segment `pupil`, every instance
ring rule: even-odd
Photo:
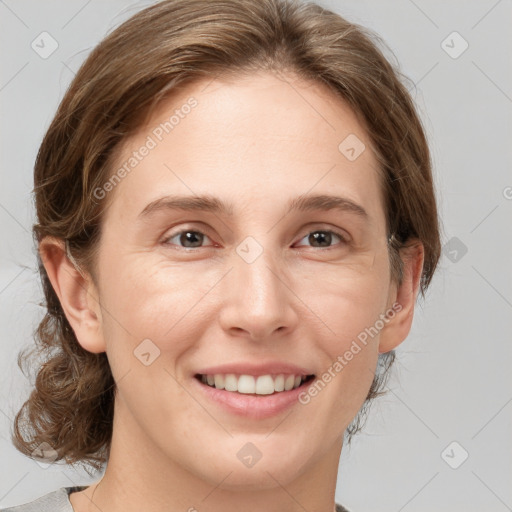
[[[323,231],[318,231],[310,235],[310,243],[313,241],[320,242],[321,245],[330,245],[332,236],[331,237],[331,233]],[[324,242],[323,244],[321,243]]]
[[[191,245],[187,245],[188,241],[192,243],[192,247],[201,246],[202,236],[201,234],[198,238],[197,233],[198,232],[183,232],[180,237],[180,241],[184,246],[191,247]]]

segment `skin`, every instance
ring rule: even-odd
[[[145,141],[150,132],[193,96],[199,104],[109,193],[94,282],[86,272],[83,278],[65,256],[62,241],[47,239],[39,245],[42,259],[80,345],[92,352],[106,352],[118,387],[111,454],[103,479],[69,498],[75,511],[161,511],[196,510],[212,512],[333,510],[338,466],[344,431],[365,401],[380,353],[394,349],[405,339],[410,330],[423,262],[423,249],[420,243],[402,253],[405,265],[403,282],[399,288],[391,278],[386,239],[385,215],[376,159],[367,132],[349,106],[321,84],[306,82],[293,76],[263,72],[249,76],[194,83],[162,103],[147,124],[125,143],[117,161],[120,165]],[[281,360],[304,366],[318,377],[395,302],[402,308],[307,405],[294,404],[291,409],[269,419],[251,420],[230,414],[198,393],[191,380],[198,368],[236,361]],[[148,203],[167,194],[207,194],[233,203],[233,217],[211,212],[161,211],[140,221],[138,215]],[[286,213],[287,200],[307,193],[343,195],[365,208],[368,221],[350,212],[333,210]],[[351,133],[367,146],[355,161],[349,161],[337,147]],[[160,356],[147,367],[132,352],[148,337],[160,349]],[[247,263],[235,250],[247,236],[252,236],[264,250],[252,263]],[[243,465],[235,454],[249,441],[263,454],[251,469]],[[307,235],[330,228],[350,237],[348,244],[335,236],[324,247]],[[177,233],[184,228],[206,235],[188,253]]]

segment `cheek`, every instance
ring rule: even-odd
[[[347,427],[363,404],[373,380],[377,363],[379,334],[383,325],[381,318],[385,314],[389,287],[387,253],[376,259],[371,270],[363,274],[340,273],[337,269],[316,273],[314,283],[303,278],[297,281],[297,294],[302,297],[307,297],[307,309],[302,320],[310,338],[316,340],[316,350],[322,354],[324,363],[322,373],[317,376],[317,381],[301,398],[301,403],[310,409],[312,414],[330,424],[329,433],[335,436]]]
[[[188,416],[198,412],[179,405],[181,412],[176,424],[169,423],[178,404],[190,404],[190,397],[176,379],[180,379],[177,370],[183,358],[202,335],[198,331],[204,327],[197,320],[197,305],[216,282],[215,275],[201,273],[201,279],[197,279],[197,271],[186,271],[165,264],[147,265],[148,257],[143,255],[139,258],[127,258],[103,280],[102,303],[104,307],[103,330],[106,341],[109,363],[123,403],[143,424],[145,417],[152,418],[151,425],[169,424],[178,430],[178,424],[188,421]],[[146,429],[154,428],[147,424]]]
[[[216,270],[201,268],[194,264],[177,266],[164,261],[148,264],[151,259],[146,255],[124,259],[122,263],[104,279],[101,300],[104,310],[102,326],[114,377],[120,377],[133,368],[140,370],[140,361],[136,358],[142,354],[151,354],[146,359],[155,359],[159,366],[165,366],[174,376],[182,357],[190,350],[194,349],[203,335],[208,313],[209,294],[222,276],[221,268]]]
[[[348,348],[351,342],[359,336],[363,338],[365,330],[371,328],[385,311],[390,287],[389,265],[387,251],[376,251],[369,255],[365,255],[366,262],[371,260],[371,265],[365,265],[364,271],[343,265],[318,265],[314,272],[306,268],[302,271],[294,272],[293,290],[304,304],[304,313],[308,319],[304,324],[305,329],[310,325],[315,327],[325,341],[325,347],[333,359]]]
[[[163,335],[166,331],[170,335],[175,327],[212,287],[215,282],[215,276],[208,272],[200,271],[201,276],[199,279],[197,269],[171,265],[164,261],[156,264],[148,264],[149,257],[143,257],[126,259],[121,269],[110,275],[104,283],[104,302],[110,308],[112,320],[118,320],[119,327],[124,328],[135,336],[147,336],[151,333]]]

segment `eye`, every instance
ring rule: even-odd
[[[201,247],[203,242],[205,238],[209,240],[209,237],[203,233],[197,230],[185,229],[174,234],[164,239],[163,242],[164,244],[173,245],[177,245],[180,247],[187,248],[191,249]],[[176,243],[172,241],[176,239]]]
[[[203,243],[206,239],[211,241],[207,235],[200,231],[191,229],[184,229],[165,238],[162,243],[169,245],[175,245],[182,248],[188,249],[203,248]],[[316,230],[310,232],[300,240],[307,240],[313,247],[322,248],[330,248],[335,240],[339,239],[342,245],[347,244],[348,240],[347,237],[333,230]]]
[[[300,240],[306,239],[311,243],[313,247],[319,247],[330,248],[333,241],[333,234],[335,239],[340,239],[342,244],[348,243],[347,238],[341,234],[331,230],[316,230],[311,232]]]

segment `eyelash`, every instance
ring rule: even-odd
[[[196,247],[192,248],[188,247],[184,247],[179,245],[170,243],[169,241],[174,238],[184,233],[197,233],[205,236],[211,238],[200,230],[192,229],[183,229],[166,237],[165,237],[162,242],[164,245],[168,245],[175,246],[186,251],[193,251],[197,249],[201,249],[205,247]],[[312,233],[316,233],[320,232],[333,234],[338,237],[343,245],[347,245],[349,242],[346,235],[344,235],[334,230],[330,229],[316,229],[309,232],[298,241],[301,241]],[[328,250],[336,248],[336,244],[335,246],[315,248],[311,246],[310,247],[315,249]]]

